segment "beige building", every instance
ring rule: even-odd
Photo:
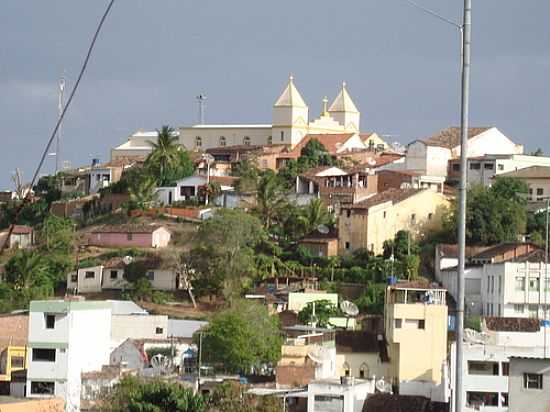
[[[448,309],[446,303],[446,291],[420,282],[402,282],[388,287],[386,291],[385,304],[385,327],[390,363],[390,376],[395,384],[399,385],[399,394],[427,396],[435,401],[446,401],[446,385],[445,381],[447,366],[447,337]]]
[[[533,166],[502,174],[498,177],[510,177],[518,179],[525,182],[528,186],[529,190],[529,200],[534,202],[539,201],[544,201],[550,194],[550,166]]]
[[[339,246],[339,254],[350,253],[357,249],[364,248],[376,254],[382,253],[384,241],[394,238],[396,233],[401,230],[406,230],[416,235],[440,226],[442,215],[450,203],[443,194],[427,189],[389,189],[372,196],[363,201],[354,204],[342,205],[338,222]]]
[[[344,83],[330,106],[327,97],[323,98],[321,114],[317,119],[309,120],[309,108],[294,83],[294,79],[291,75],[287,85],[272,107],[272,124],[200,124],[180,127],[177,133],[181,145],[187,149],[200,151],[218,147],[242,145],[256,145],[260,146],[283,145],[294,147],[308,134],[338,134],[347,133],[358,134],[360,129],[360,113],[351,98]],[[130,136],[126,142],[112,149],[111,154],[112,159],[131,156],[146,156],[151,150],[151,142],[157,139],[157,132],[138,131]],[[382,144],[376,140],[375,145]]]
[[[348,376],[362,379],[366,379],[387,377],[389,372],[390,366],[386,343],[384,336],[373,332],[363,331],[338,331],[336,334],[336,366],[339,376]]]

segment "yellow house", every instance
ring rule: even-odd
[[[375,377],[377,379],[388,376],[390,366],[386,344],[384,336],[373,332],[361,331],[337,331],[336,336],[336,366],[339,376],[351,376],[361,379],[366,379]]]
[[[412,381],[434,387],[442,384],[443,372],[447,358],[447,321],[448,311],[445,298],[446,290],[432,287],[427,284],[419,282],[406,282],[388,286],[386,291],[385,302],[385,327],[389,356],[391,364],[390,375],[396,385]]]
[[[22,346],[9,346],[4,349],[0,355],[0,381],[11,381],[11,373],[16,371],[26,369],[26,347]]]
[[[415,235],[440,227],[443,213],[449,205],[448,199],[442,194],[429,189],[399,189],[391,188],[354,204],[342,205],[338,222],[339,250],[340,255],[352,252],[357,249],[364,248],[376,254],[382,253],[384,241],[394,238],[396,233],[401,230],[406,230]]]

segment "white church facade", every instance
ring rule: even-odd
[[[309,121],[309,108],[294,83],[294,79],[291,75],[287,85],[275,103],[272,110],[272,124],[200,124],[178,128],[180,144],[188,150],[201,151],[216,147],[247,145],[286,145],[293,149],[307,134],[329,134],[360,133],[360,113],[351,98],[344,82],[340,91],[329,107],[326,96],[323,100],[323,110],[319,118]],[[127,142],[111,150],[111,159],[123,157],[140,156],[146,155],[152,150],[149,141],[156,139],[156,133],[139,131],[130,136]],[[357,149],[367,149],[366,145]]]

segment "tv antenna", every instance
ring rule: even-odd
[[[164,355],[160,354],[157,354],[152,357],[150,362],[153,369],[155,375],[162,375],[166,374],[169,369],[170,365],[170,359]]]
[[[317,231],[322,234],[328,234],[330,230],[327,225],[321,224],[317,226]]]
[[[348,327],[349,318],[357,316],[359,314],[359,310],[357,306],[357,305],[350,301],[346,300],[345,300],[340,303],[340,307],[341,311],[345,314],[346,318],[346,329],[347,331]]]
[[[60,146],[61,132],[61,120],[64,108],[64,92],[66,84],[65,77],[63,76],[59,79],[58,86],[58,111],[59,127],[57,131],[56,140],[55,163],[55,174],[56,176],[61,166],[61,160],[60,156],[61,152]]]
[[[382,378],[377,381],[376,380],[375,386],[378,391],[382,393],[392,393],[392,386],[390,382],[386,382],[383,377]]]

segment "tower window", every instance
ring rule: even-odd
[[[250,137],[248,136],[244,136],[243,140],[243,144],[247,146],[249,146],[251,143]]]
[[[284,131],[281,131],[280,134],[280,140],[283,141],[284,141],[285,136],[284,135]]]
[[[268,136],[267,140],[267,144],[270,145],[274,144],[273,143],[273,141],[272,136]]]
[[[199,148],[202,147],[202,138],[200,136],[196,136],[195,139],[195,147]]]
[[[226,138],[224,136],[220,136],[219,141],[219,146],[226,146]]]

